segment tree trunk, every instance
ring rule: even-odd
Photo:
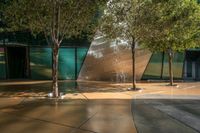
[[[173,74],[172,61],[172,52],[171,50],[168,54],[169,58],[168,62],[169,64],[169,74],[170,82],[170,86],[174,85],[173,84]]]
[[[131,47],[132,51],[131,49],[132,53],[132,77],[133,75],[132,80],[132,84],[133,90],[136,90],[136,80],[135,67],[135,40],[133,39]]]
[[[164,58],[165,54],[166,53],[162,52],[162,59],[161,70],[161,74],[160,78],[163,79],[163,72],[164,68],[163,70],[164,64]]]
[[[52,85],[53,91],[53,97],[57,98],[58,97],[59,97],[58,82],[58,58],[59,48],[57,44],[55,44],[53,50],[53,66],[52,75],[53,81]]]

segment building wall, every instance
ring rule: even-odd
[[[6,77],[6,71],[5,58],[5,52],[4,48],[1,48],[0,46],[0,79],[5,79]]]
[[[160,53],[155,53],[152,55],[150,60],[143,75],[142,79],[146,80],[157,79],[162,79],[166,80],[169,79],[169,69],[168,58],[168,54],[159,52]],[[177,52],[173,54],[173,62],[172,66],[173,70],[173,78],[176,79],[182,79],[183,73],[184,60],[185,58],[184,53]]]
[[[39,46],[35,47],[29,46],[23,46],[12,45],[8,46],[1,47],[0,45],[0,79],[26,79],[43,80],[52,79],[52,49],[49,47],[45,47]],[[79,72],[81,68],[87,52],[89,48],[85,47],[61,47],[59,51],[59,61],[58,78],[61,80],[76,80],[78,76]],[[15,48],[14,49],[16,53],[19,49],[25,48],[27,53],[25,58],[27,59],[26,63],[23,64],[25,65],[20,65],[21,57],[17,55],[15,56],[9,56],[10,58],[8,59],[8,52],[6,52],[6,51],[11,48]],[[18,63],[10,64],[7,62],[12,62],[15,61],[20,62]],[[13,69],[13,72],[8,71]],[[19,75],[27,75],[25,76],[21,76]],[[8,68],[12,67],[12,69]],[[15,73],[18,72],[20,73]]]
[[[132,80],[132,57],[131,50],[130,46],[126,43],[120,42],[122,43],[112,42],[107,41],[102,37],[96,37],[94,41],[92,43],[89,50],[81,70],[79,74],[79,80],[103,81],[122,82],[127,82]],[[147,50],[137,48],[136,55],[136,76],[137,80],[140,80],[148,63],[151,56],[151,53]]]

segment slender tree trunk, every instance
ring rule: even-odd
[[[53,97],[57,98],[58,97],[59,97],[58,82],[58,58],[59,48],[57,44],[54,44],[53,53],[53,66],[52,75],[53,81],[52,85],[53,91]]]
[[[59,29],[60,19],[60,5],[59,1],[53,1],[55,2],[54,5],[53,14],[52,31],[53,31],[52,35],[52,39],[54,44],[53,45],[53,66],[52,75],[53,81],[52,85],[53,91],[53,97],[57,98],[61,95],[59,95],[58,82],[58,62],[59,50],[60,42],[59,37],[60,33]]]
[[[132,51],[131,49],[132,53],[132,76],[133,76],[132,80],[132,84],[133,90],[136,90],[136,80],[135,67],[135,40],[133,39],[131,47]]]
[[[165,55],[164,54],[166,53],[162,52],[162,59],[161,70],[161,74],[160,78],[163,79],[163,72],[164,68],[163,70],[164,64],[164,57]]]
[[[170,86],[174,85],[173,84],[173,74],[172,61],[172,53],[171,50],[168,54],[169,58],[168,62],[169,64],[169,74],[170,82]]]

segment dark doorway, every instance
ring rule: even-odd
[[[27,48],[25,47],[7,47],[7,59],[8,65],[7,63],[8,69],[8,78],[11,79],[20,79],[27,78],[28,74],[26,73],[28,72],[27,69],[28,69],[27,64]]]
[[[186,79],[199,80],[200,80],[200,51],[198,50],[193,50],[191,51],[186,51],[186,55],[185,66]]]

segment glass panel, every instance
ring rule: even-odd
[[[160,79],[161,75],[162,59],[162,53],[154,53],[151,58],[149,64],[148,64],[143,76],[142,79]]]
[[[173,63],[173,75],[176,80],[176,78],[178,79],[182,78],[183,66],[184,58],[184,54],[182,53],[176,53],[174,54]],[[167,79],[168,77],[169,79],[169,67],[168,60],[168,56],[169,55],[165,54],[164,61],[163,74],[163,78]]]
[[[187,65],[186,63],[187,67],[187,77],[192,77],[192,61],[187,61]]]
[[[52,79],[52,52],[51,48],[30,48],[30,61],[31,77],[33,79]]]
[[[71,82],[59,82],[58,86],[59,84],[59,90],[60,92],[69,93],[76,93],[77,92],[76,85],[77,87],[77,83],[72,81],[73,82],[69,81]]]
[[[59,55],[59,79],[75,79],[75,49],[73,48],[60,48]]]
[[[163,78],[166,78],[164,79],[169,78],[169,68],[168,59],[168,55],[166,53],[164,56],[163,69]]]
[[[6,71],[5,68],[6,70],[5,63],[5,57],[4,48],[0,48],[0,79],[5,79],[6,77]]]
[[[77,51],[77,74],[78,76],[80,71],[84,60],[88,50],[88,48],[78,48]]]

